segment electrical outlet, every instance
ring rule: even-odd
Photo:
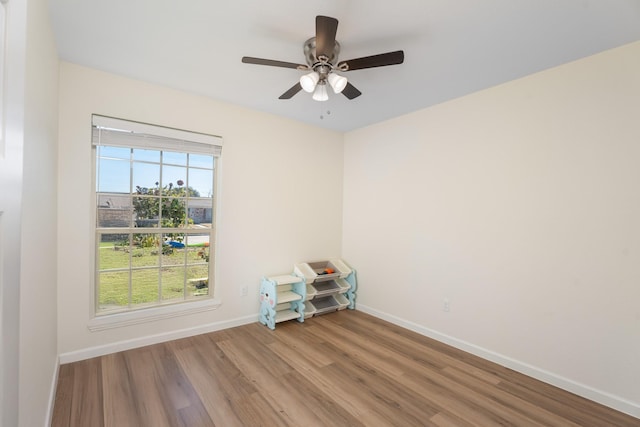
[[[443,301],[443,311],[445,312],[449,312],[450,310],[450,302],[448,298],[445,298]]]
[[[246,285],[241,288],[241,296],[244,297],[248,296],[248,285],[247,287]]]

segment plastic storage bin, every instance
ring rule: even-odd
[[[296,264],[294,268],[294,274],[304,279],[307,287],[307,292],[305,304],[305,318],[317,315],[328,313],[346,308],[355,308],[355,272],[339,259]]]

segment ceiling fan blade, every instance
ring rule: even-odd
[[[299,82],[298,82],[288,90],[279,97],[279,99],[289,99],[291,98],[301,90],[302,90],[302,87]]]
[[[404,60],[404,52],[400,50],[398,51],[390,52],[376,55],[358,58],[340,62],[337,67],[338,68],[343,71],[350,71],[362,69],[378,67],[391,65],[402,64]]]
[[[346,87],[343,89],[342,94],[346,97],[351,100],[361,95],[362,93],[350,83],[347,83]]]
[[[245,56],[241,58],[243,63],[272,66],[279,67],[306,70],[310,68],[306,65],[293,63],[281,61],[266,59]]]
[[[316,16],[316,57],[325,56],[330,59],[333,54],[335,46],[336,36],[338,23],[337,19],[325,16]]]

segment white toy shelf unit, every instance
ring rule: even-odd
[[[271,329],[275,329],[275,324],[284,321],[295,319],[303,323],[305,318],[348,308],[355,309],[356,281],[356,272],[350,268],[339,258],[334,260],[295,264],[293,274],[268,277],[262,279],[260,290],[260,310],[259,321]]]

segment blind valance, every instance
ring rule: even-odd
[[[213,155],[219,157],[221,153],[223,142],[221,137],[207,134],[193,132],[177,129],[97,115],[92,115],[92,145],[100,145],[126,147],[205,154]]]

